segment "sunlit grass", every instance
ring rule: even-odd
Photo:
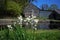
[[[0,33],[0,40],[60,40],[60,30],[55,29],[53,30],[44,30],[40,29],[40,30],[29,29],[21,28],[21,27],[17,25],[14,29],[13,27],[13,30],[7,30],[9,29],[1,30]]]
[[[38,30],[34,31],[32,30],[28,30],[27,34],[28,32],[28,36],[29,35],[34,37],[34,40],[60,40],[60,30]],[[33,31],[33,32],[32,33],[32,31]]]

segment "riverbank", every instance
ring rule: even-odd
[[[10,30],[11,31],[4,30],[0,31],[0,40],[8,40],[6,39],[13,40],[60,40],[60,30],[55,30],[57,29],[51,30],[39,30],[27,29],[19,29],[18,27],[18,29],[14,31]]]

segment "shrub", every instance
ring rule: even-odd
[[[7,4],[7,12],[8,10],[11,11],[15,12],[14,16],[15,15],[20,15],[21,12],[22,14],[22,6],[21,6],[17,3],[13,1],[8,1]]]

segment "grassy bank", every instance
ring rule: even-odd
[[[23,28],[17,27],[16,29],[12,30],[4,29],[6,30],[1,30],[0,33],[0,40],[60,40],[60,30],[33,30],[29,29],[27,30]]]
[[[60,30],[37,30],[32,32],[31,29],[29,32],[28,30],[28,35],[31,36],[30,39],[35,40],[60,40]],[[33,38],[35,39],[32,39]]]

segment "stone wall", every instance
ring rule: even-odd
[[[32,3],[30,4],[24,9],[24,13],[25,17],[31,16],[33,14],[35,16],[39,16],[39,8],[34,5]]]

